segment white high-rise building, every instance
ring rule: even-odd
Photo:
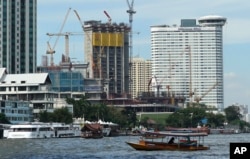
[[[226,18],[219,16],[205,16],[198,19],[198,25],[195,19],[183,19],[180,26],[175,25],[171,26],[166,25],[152,26],[151,29],[151,41],[152,63],[152,75],[157,77],[157,85],[160,85],[160,92],[170,90],[173,94],[182,93],[187,97],[186,102],[197,102],[206,104],[208,106],[223,109],[224,105],[223,104],[224,95],[223,90],[223,26],[226,22]]]

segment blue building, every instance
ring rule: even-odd
[[[6,118],[13,124],[15,124],[25,122],[29,122],[33,121],[33,108],[31,102],[25,101],[9,101],[3,100],[1,101],[0,102],[0,112],[4,114],[5,114]]]

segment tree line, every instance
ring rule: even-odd
[[[123,128],[133,127],[137,125],[141,125],[146,127],[149,126],[147,122],[148,118],[145,118],[140,121],[137,119],[136,112],[129,108],[119,108],[112,106],[108,106],[104,103],[92,104],[88,101],[86,96],[82,96],[78,101],[72,98],[66,98],[67,103],[73,105],[73,113],[70,113],[68,109],[65,107],[59,109],[55,109],[53,113],[45,111],[41,111],[38,116],[38,120],[41,122],[62,122],[68,124],[73,122],[73,118],[83,118],[89,121],[97,121],[100,119],[103,121],[107,121],[119,124]],[[225,114],[216,114],[210,111],[203,106],[199,107],[190,107],[183,109],[179,109],[170,115],[166,115],[165,125],[160,125],[156,123],[155,125],[162,128],[166,126],[177,127],[197,127],[197,125],[205,125],[213,128],[222,127],[226,125],[224,124],[238,125],[241,129],[245,129],[246,127],[250,127],[249,123],[241,120],[242,116],[240,113],[239,107],[233,105],[224,109]],[[0,123],[9,123],[5,115],[0,113]]]

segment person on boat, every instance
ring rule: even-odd
[[[175,139],[173,136],[169,141],[168,144],[173,144]]]

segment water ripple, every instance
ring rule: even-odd
[[[230,142],[248,142],[250,134],[235,134],[233,135],[209,135],[206,141],[210,146],[210,150],[204,151],[190,152],[168,151],[137,151],[128,146],[124,141],[133,141],[138,139],[138,137],[130,137],[126,136],[118,137],[114,137],[99,139],[85,139],[81,138],[53,139],[0,139],[0,158],[3,159],[67,159],[136,159],[160,159],[164,158],[173,159],[200,159],[202,156],[202,159],[229,159],[229,146]]]

